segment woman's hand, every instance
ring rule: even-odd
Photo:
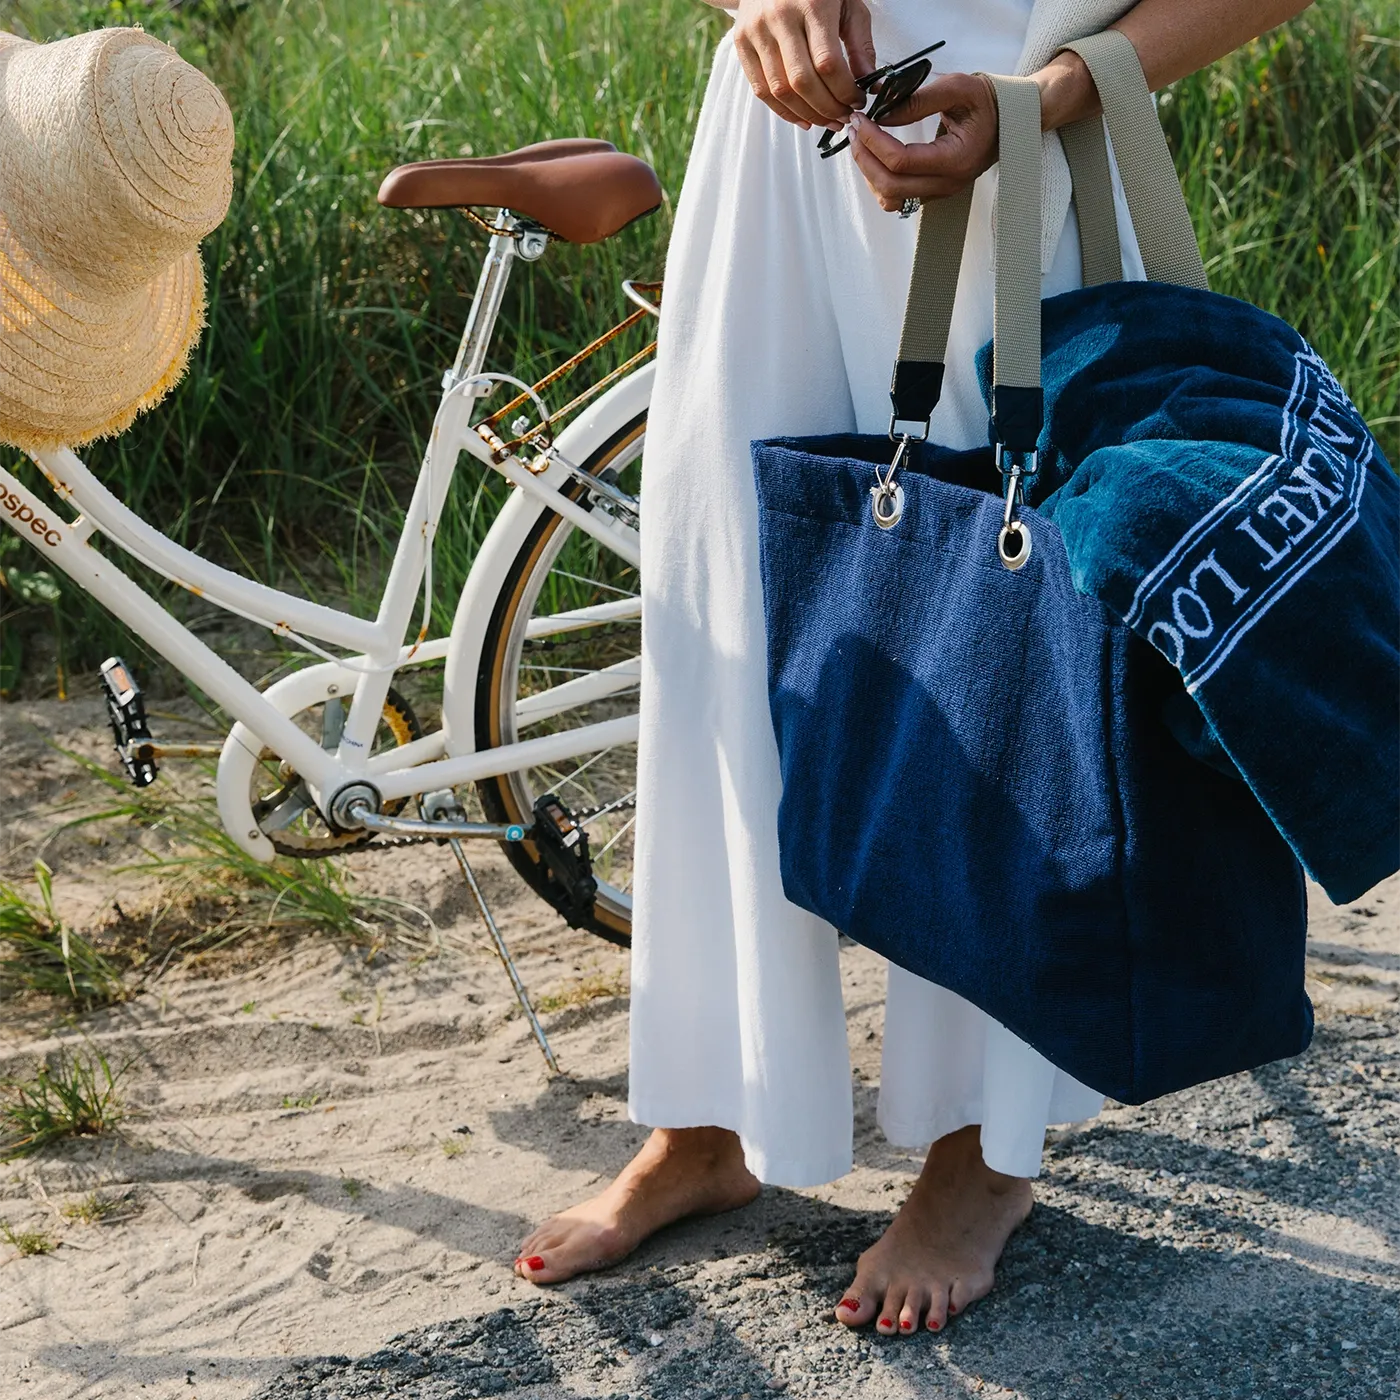
[[[898,211],[908,198],[945,198],[967,187],[998,160],[998,112],[993,88],[986,76],[949,73],[935,78],[883,120],[885,125],[903,126],[940,113],[942,121],[933,142],[905,143],[858,113],[851,120],[851,149],[856,163],[885,211]]]
[[[875,58],[869,11],[864,0],[738,0],[733,35],[737,57],[756,96],[782,118],[808,129],[816,125],[839,131],[866,100],[853,80],[874,70]]]
[[[852,121],[852,150],[858,165],[884,210],[898,210],[906,198],[944,198],[971,183],[998,159],[998,118],[992,87],[985,79],[961,73],[937,77],[883,121],[888,126],[904,125],[940,112],[943,124],[934,142],[906,144],[859,116]],[[1237,0],[1225,6],[1217,0],[1141,0],[1114,25],[1134,44],[1152,92],[1206,66],[1307,8],[1311,0]],[[1100,111],[1097,93],[1086,66],[1074,53],[1060,53],[1033,76],[1041,90],[1043,130],[1050,131]]]

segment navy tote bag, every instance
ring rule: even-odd
[[[1141,413],[1120,383],[1074,400],[1073,390],[1104,341],[1086,304],[1121,276],[1102,123],[1096,118],[1066,135],[1084,249],[1086,290],[1047,303],[1048,403],[1041,384],[1039,100],[1029,80],[994,78],[1001,118],[995,337],[984,357],[994,445],[957,453],[923,440],[938,393],[969,198],[926,204],[893,389],[891,440],[856,435],[754,443],[771,706],[784,786],[777,820],[786,896],[894,962],[969,999],[1077,1079],[1124,1102],[1136,1102],[1302,1051],[1312,1035],[1312,1008],[1304,990],[1305,882],[1292,830],[1286,835],[1256,793],[1254,751],[1240,764],[1202,713],[1201,694],[1166,631],[1143,635],[1171,612],[1132,619],[1133,590],[1106,564],[1086,588],[1084,562],[1112,531],[1096,529],[1081,471],[1108,434],[1126,440]],[[1151,283],[1113,287],[1112,295],[1212,297],[1141,70],[1129,42],[1113,33],[1078,43],[1099,87]],[[1246,442],[1207,484],[1229,502],[1265,468]],[[1246,587],[1216,556],[1191,576],[1197,585]],[[1123,510],[1130,542],[1176,507]],[[1385,474],[1370,499],[1394,513],[1394,481],[1381,458],[1359,468]],[[1072,558],[1051,501],[1063,502],[1082,548]],[[1372,648],[1383,674],[1394,673],[1394,638]],[[1256,726],[1269,727],[1269,694],[1254,695]],[[1394,782],[1390,758],[1378,752],[1381,791]],[[1170,588],[1191,632],[1200,618]],[[1382,613],[1396,591],[1381,571]],[[1089,477],[1114,478],[1100,461]]]

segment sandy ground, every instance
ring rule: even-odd
[[[644,1133],[626,1120],[626,954],[566,927],[524,889],[493,850],[481,856],[482,878],[533,991],[579,1002],[544,1017],[565,1073],[549,1078],[446,855],[417,848],[351,858],[362,885],[429,908],[452,946],[427,959],[308,940],[211,977],[174,969],[129,1004],[73,1022],[0,1011],[0,1078],[24,1072],[61,1041],[83,1036],[122,1065],[130,1114],[120,1133],[0,1168],[0,1220],[58,1238],[54,1253],[24,1259],[0,1243],[0,1400],[106,1396],[180,1400],[450,1400],[475,1395],[652,1397],[773,1395],[1066,1397],[1400,1395],[1400,880],[1341,910],[1316,902],[1311,969],[1319,1032],[1306,1056],[1051,1135],[1036,1213],[1006,1252],[997,1292],[940,1336],[891,1341],[849,1334],[828,1319],[856,1254],[877,1236],[904,1195],[918,1162],[885,1144],[875,1128],[883,964],[859,948],[843,956],[857,1099],[857,1169],[832,1186],[803,1192],[769,1189],[744,1212],[673,1228],[613,1272],[545,1293],[513,1279],[509,1260],[530,1223],[583,1195],[628,1159]],[[106,749],[94,703],[0,706],[7,786],[0,796],[0,875],[23,874],[40,848],[55,870],[62,908],[81,923],[116,897],[138,903],[151,891],[120,871],[141,835],[116,823],[51,837],[58,809],[77,810],[94,795],[42,735],[100,757]],[[77,1225],[61,1209],[97,1188],[126,1205],[108,1224]]]

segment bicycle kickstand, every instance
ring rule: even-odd
[[[447,841],[467,883],[492,942],[509,978],[517,998],[550,1071],[559,1074],[559,1066],[502,934],[489,907],[474,871],[467,859],[460,839],[451,836]],[[451,790],[426,794],[420,802],[424,820],[459,821],[465,820],[465,813]]]

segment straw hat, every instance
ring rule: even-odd
[[[204,283],[197,243],[225,217],[231,193],[232,116],[216,86],[167,46],[136,29],[112,28],[40,45],[0,32],[0,440],[31,451],[119,432],[179,381],[204,322]]]

